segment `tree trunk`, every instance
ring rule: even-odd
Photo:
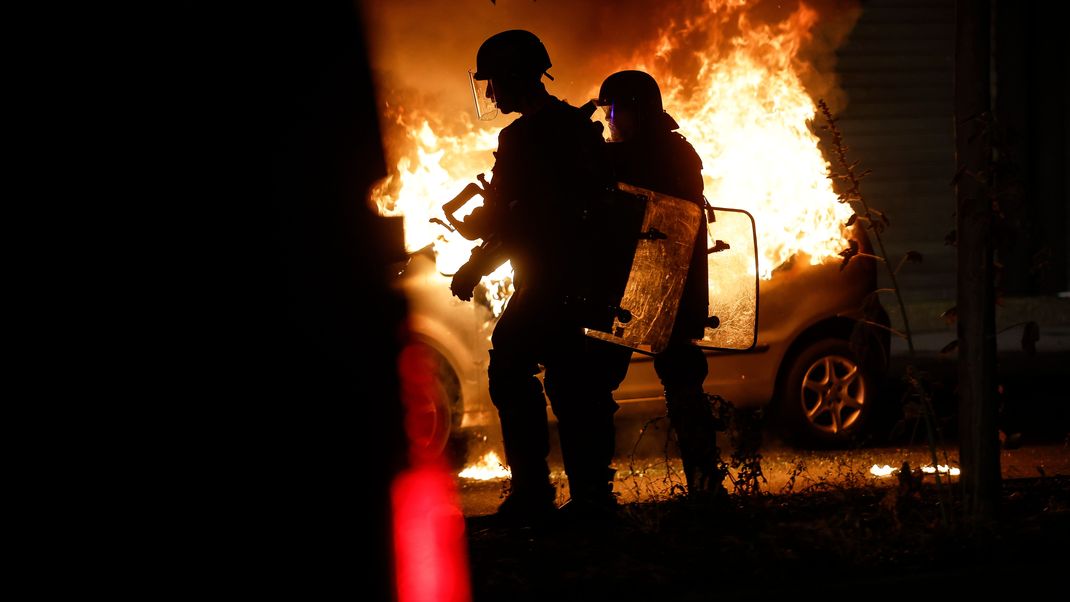
[[[956,181],[958,247],[957,305],[958,311],[959,440],[964,500],[964,520],[968,527],[994,519],[1001,486],[995,386],[995,348],[993,266],[991,231],[992,212],[989,191],[993,175],[988,131],[991,126],[990,97],[990,0],[956,0],[955,132],[958,174]]]

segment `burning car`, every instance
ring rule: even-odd
[[[706,352],[710,371],[703,388],[724,398],[738,408],[767,407],[780,436],[801,447],[843,446],[858,441],[881,413],[877,391],[887,368],[890,341],[887,314],[877,298],[876,262],[869,260],[854,260],[843,267],[835,261],[813,265],[801,254],[778,266],[767,280],[760,280],[756,345],[744,351],[718,350]],[[661,387],[650,356],[635,354],[627,377],[615,395],[619,402],[663,402]],[[852,232],[863,253],[869,253],[869,241],[861,227]],[[717,303],[711,293],[711,304]]]
[[[683,23],[669,10],[667,28],[652,28],[648,41],[627,40],[627,48],[590,58],[590,73],[561,78],[549,88],[564,99],[592,98],[583,81],[600,82],[606,74],[641,66],[661,83],[665,109],[675,117],[683,134],[703,159],[704,193],[711,205],[741,210],[753,216],[756,228],[755,297],[747,301],[757,309],[757,333],[747,351],[708,351],[709,373],[705,389],[740,407],[768,407],[787,436],[801,446],[844,444],[858,437],[879,411],[875,393],[888,352],[887,317],[877,298],[877,265],[861,223],[848,227],[854,211],[833,189],[833,180],[813,122],[818,113],[814,95],[830,93],[831,74],[820,71],[831,63],[811,63],[823,37],[813,33],[820,16],[806,4],[752,20],[748,2],[716,7],[700,3]],[[434,410],[429,445],[446,445],[452,433],[485,431],[491,437],[498,421],[487,394],[486,373],[490,332],[512,288],[509,263],[483,280],[480,303],[464,303],[450,296],[449,277],[467,258],[473,244],[443,225],[442,202],[471,183],[472,175],[489,169],[503,121],[475,123],[466,106],[426,102],[419,94],[402,102],[393,94],[383,101],[387,140],[396,168],[372,193],[370,199],[384,215],[404,215],[408,262],[399,268],[398,283],[412,301],[412,329],[438,364],[439,401]],[[623,409],[647,407],[663,412],[662,390],[649,357],[637,353],[616,396]],[[385,35],[380,45],[385,69],[408,56]],[[717,271],[711,268],[711,305],[738,298],[735,292],[718,289]],[[853,241],[859,253],[845,264],[841,254]],[[721,320],[734,315],[730,308],[714,310]],[[429,78],[425,64],[408,71]],[[686,45],[677,34],[681,28],[689,32]]]
[[[767,407],[773,415],[779,432],[800,447],[845,445],[857,441],[880,411],[876,391],[888,361],[889,332],[873,323],[887,326],[888,316],[876,298],[876,262],[857,258],[841,268],[841,262],[812,263],[800,253],[774,268],[770,278],[760,281],[758,300],[758,325],[755,345],[746,351],[708,350],[709,375],[705,383],[706,392],[722,396],[737,408]],[[457,451],[496,435],[497,417],[488,395],[487,374],[491,332],[500,308],[493,300],[509,287],[508,279],[486,279],[473,302],[462,302],[450,294],[450,274],[438,270],[431,245],[412,253],[405,264],[399,267],[398,284],[411,300],[411,327],[415,336],[434,359],[439,389],[428,445],[446,447],[452,438]],[[654,416],[665,412],[662,388],[649,355],[634,352],[627,377],[614,395],[623,410]],[[856,226],[851,232],[863,254],[871,251],[864,230]]]

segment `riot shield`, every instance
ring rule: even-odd
[[[709,208],[707,212],[708,225],[707,258],[710,316],[707,321],[703,339],[693,342],[698,346],[708,349],[741,351],[753,348],[757,338],[758,308],[758,279],[756,237],[753,217],[745,211],[726,208]]]
[[[645,207],[628,278],[621,300],[608,330],[585,328],[587,336],[621,345],[643,353],[653,354],[661,351],[667,346],[686,280],[695,240],[701,220],[701,210],[695,203],[649,190],[619,183],[618,190],[644,200]]]

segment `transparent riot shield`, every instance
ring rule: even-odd
[[[695,203],[649,190],[620,183],[618,189],[646,201],[628,278],[619,306],[607,331],[591,328],[585,329],[587,336],[621,345],[643,353],[658,353],[667,346],[686,280],[695,240],[701,220],[701,210]]]
[[[758,279],[756,237],[753,217],[747,211],[717,207],[708,209],[707,262],[710,312],[703,339],[693,342],[701,348],[739,351],[751,349],[756,344],[758,316]]]

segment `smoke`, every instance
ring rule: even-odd
[[[364,0],[363,5],[380,101],[386,112],[385,128],[390,136],[391,121],[411,119],[415,115],[431,120],[437,131],[449,134],[480,127],[501,127],[510,120],[502,117],[488,123],[475,122],[467,71],[475,68],[475,55],[480,44],[491,35],[507,29],[529,29],[542,39],[551,57],[553,81],[546,81],[549,92],[578,106],[596,95],[602,79],[618,69],[642,68],[656,75],[663,88],[671,84],[685,100],[700,83],[704,64],[726,56],[748,40],[744,33],[761,27],[776,32],[797,28],[786,43],[797,44],[791,66],[813,99],[824,98],[836,112],[846,104],[835,75],[836,49],[843,43],[860,14],[859,0],[698,0],[583,2],[568,0]]]

